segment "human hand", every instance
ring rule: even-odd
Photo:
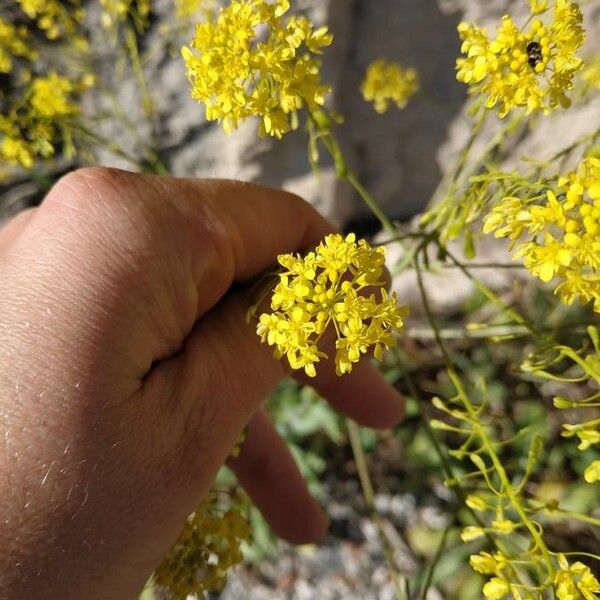
[[[250,426],[240,456],[230,463],[238,478],[278,534],[293,542],[315,541],[325,533],[326,519],[307,491],[289,452],[260,408],[263,399],[286,373],[284,365],[272,358],[271,349],[260,344],[253,327],[244,321],[251,300],[241,284],[270,267],[277,255],[315,245],[332,227],[309,205],[291,194],[255,185],[221,180],[176,180],[95,168],[77,171],[60,180],[39,208],[24,212],[0,229],[0,424],[4,433],[0,462],[0,599],[133,599],[176,538],[184,522],[204,496],[246,424]],[[386,384],[376,369],[365,360],[343,379],[335,376],[333,364],[323,363],[311,384],[337,408],[368,427],[393,426],[403,416],[402,398]]]

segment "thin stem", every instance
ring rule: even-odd
[[[600,556],[591,553],[580,551],[572,551],[570,552],[564,552],[560,553],[566,556],[583,556],[594,559],[595,560],[600,561]]]
[[[551,517],[555,516],[558,518],[570,518],[593,525],[599,527],[600,527],[600,518],[595,518],[586,514],[559,509],[553,509],[551,510],[545,509],[543,513]]]
[[[325,132],[319,137],[335,162],[340,179],[348,181],[374,215],[379,221],[386,232],[393,236],[397,235],[397,230],[379,206],[373,197],[359,180],[355,173],[351,171],[339,145],[333,136],[329,132]]]
[[[396,589],[396,593],[398,600],[409,600],[408,596],[405,592],[406,579],[398,572],[393,549],[385,532],[382,525],[381,518],[374,505],[374,491],[360,437],[360,429],[358,425],[350,419],[346,419],[346,424],[353,454],[365,500],[377,529],[394,582]]]
[[[525,327],[535,336],[539,333],[535,327],[515,310],[500,299],[498,295],[494,292],[479,279],[472,275],[469,271],[447,248],[440,245],[440,248],[463,274],[474,283],[478,290],[490,301],[497,306],[510,318],[516,323]]]
[[[130,26],[128,26],[125,32],[126,47],[127,46],[132,67],[138,83],[142,97],[144,109],[148,116],[152,115],[154,111],[153,101],[149,93],[147,84],[140,58],[135,30]]]
[[[522,269],[525,267],[521,264],[513,263],[499,263],[490,262],[486,263],[469,263],[469,269]],[[442,267],[449,269],[454,268],[458,268],[458,266],[454,264],[451,265],[447,264],[443,264]]]
[[[450,522],[445,529],[435,554],[428,570],[424,585],[421,592],[420,599],[422,600],[426,600],[428,592],[431,586],[435,569],[445,549],[449,533],[452,527],[452,522]]]
[[[495,450],[487,431],[480,423],[478,414],[472,404],[452,363],[443,341],[438,332],[437,324],[430,306],[428,296],[424,285],[421,267],[417,257],[415,264],[418,285],[425,312],[430,323],[436,334],[436,340],[445,359],[447,372],[464,406],[472,420],[475,429],[496,471],[505,494],[524,525],[528,529],[533,540],[543,555],[549,577],[554,575],[554,566],[549,552],[536,526],[529,518],[509,480],[503,465]]]
[[[396,230],[392,223],[378,205],[372,196],[360,182],[356,176],[352,171],[348,171],[346,178],[365,203],[381,223],[386,232],[390,234],[395,234]]]

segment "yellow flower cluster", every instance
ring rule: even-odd
[[[375,110],[379,113],[384,113],[388,110],[390,102],[394,103],[400,108],[404,108],[408,103],[410,99],[419,89],[419,79],[416,70],[411,68],[406,69],[398,64],[381,59],[373,62],[368,67],[361,87],[361,91],[364,99],[369,102],[373,102]]]
[[[486,218],[483,229],[485,233],[495,232],[495,237],[508,237],[514,244],[523,237],[528,239],[517,246],[514,259],[522,259],[531,273],[547,283],[557,276],[561,281],[555,291],[564,303],[570,304],[577,298],[583,303],[593,302],[595,312],[600,312],[600,159],[590,158],[583,161],[577,170],[558,180],[556,191],[548,190],[542,200],[505,197]]]
[[[384,268],[385,252],[384,247],[372,248],[364,239],[357,242],[354,234],[343,237],[337,233],[326,237],[316,249],[305,256],[281,255],[277,259],[284,268],[271,299],[271,312],[260,315],[257,332],[263,341],[275,347],[275,358],[286,357],[292,369],[302,369],[311,377],[316,375],[315,364],[327,356],[319,347],[319,343],[326,330],[334,329],[336,337],[336,370],[339,376],[350,372],[354,363],[372,347],[376,358],[380,360],[384,349],[395,345],[394,333],[402,327],[407,308],[398,306],[395,294],[388,296],[381,280]],[[380,298],[373,293],[364,296],[359,293],[379,286]]]
[[[31,169],[37,157],[46,158],[54,154],[56,145],[60,143],[70,145],[72,132],[72,119],[80,112],[73,95],[85,87],[86,83],[77,84],[55,73],[51,73],[47,76],[33,79],[26,89],[23,100],[14,105],[6,114],[0,115],[0,164],[18,165]]]
[[[79,0],[69,0],[67,3],[60,0],[16,0],[29,18],[37,20],[38,27],[45,32],[48,39],[55,40],[64,35],[73,36],[84,19],[84,13]],[[77,38],[78,43],[81,43],[81,39]]]
[[[298,110],[305,108],[312,114],[324,103],[324,97],[331,89],[320,80],[321,63],[315,56],[333,40],[326,27],[315,29],[306,17],[290,16],[284,20],[284,15],[289,11],[289,0],[280,0],[270,3],[265,0],[233,0],[227,7],[222,8],[214,20],[198,24],[191,47],[183,47],[182,53],[192,87],[192,97],[206,105],[206,119],[221,121],[226,132],[230,132],[238,127],[239,123],[250,116],[257,116],[261,119],[260,134],[280,137],[298,126]]]
[[[241,544],[250,538],[249,524],[241,511],[233,505],[226,510],[221,506],[222,502],[217,492],[211,491],[196,511],[188,519],[176,542],[153,575],[152,582],[160,588],[166,600],[185,600],[190,596],[204,597],[204,591],[220,591],[225,583],[228,570],[242,560]],[[234,504],[240,499],[233,497],[230,502]]]
[[[597,600],[597,594],[600,590],[600,584],[587,566],[580,562],[575,562],[570,566],[564,554],[558,554],[557,559],[559,568],[555,574],[553,583],[558,600]],[[510,565],[510,560],[500,552],[495,552],[493,555],[485,552],[470,556],[470,562],[474,570],[485,575],[495,575],[483,587],[483,595],[488,600],[501,600],[509,596],[518,599],[524,598],[521,588],[525,586],[512,583],[504,572]]]
[[[486,97],[486,107],[490,109],[497,108],[500,117],[504,117],[515,108],[524,108],[528,114],[537,111],[549,112],[559,107],[567,107],[571,103],[566,93],[573,88],[574,75],[583,65],[583,61],[575,55],[585,41],[585,33],[582,26],[582,14],[578,4],[570,0],[555,0],[553,21],[547,26],[541,19],[533,19],[527,30],[521,31],[510,16],[504,16],[495,38],[490,39],[485,29],[463,22],[457,27],[462,41],[461,51],[463,56],[457,59],[457,79],[469,85],[471,94],[481,94]],[[531,4],[533,14],[546,12],[548,3],[537,0]]]
[[[21,57],[30,61],[37,59],[37,53],[29,45],[27,28],[23,26],[18,26],[11,23],[0,17],[0,73],[10,73],[13,68],[13,57]]]
[[[556,593],[558,600],[597,600],[600,589],[600,584],[589,568],[581,562],[576,562],[570,565],[563,554],[559,554],[558,558],[560,569],[557,573],[554,581],[556,588]]]

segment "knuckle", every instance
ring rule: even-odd
[[[135,174],[117,169],[102,167],[84,167],[71,172],[63,176],[53,187],[46,198],[43,205],[54,207],[75,208],[97,205],[99,199],[106,201],[122,192],[124,187],[132,187],[132,181],[140,176]]]

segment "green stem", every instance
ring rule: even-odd
[[[154,107],[153,102],[149,93],[147,84],[140,58],[135,30],[128,25],[125,32],[126,46],[127,46],[132,67],[139,86],[143,102],[143,106],[147,116],[151,116],[154,112]]]
[[[565,510],[559,509],[554,509],[552,510],[544,510],[544,513],[550,517],[555,516],[558,518],[570,518],[593,525],[599,527],[600,527],[600,519],[581,513],[573,512]]]
[[[443,341],[439,333],[436,320],[433,315],[423,280],[422,271],[417,257],[415,264],[418,285],[425,312],[430,323],[436,334],[436,340],[445,360],[447,372],[464,406],[472,420],[473,425],[496,471],[503,489],[516,512],[525,526],[529,531],[532,538],[543,555],[549,578],[554,575],[554,566],[549,552],[536,526],[529,518],[523,506],[509,480],[503,465],[495,450],[486,430],[480,423],[479,416],[472,404],[452,363]]]
[[[355,173],[350,170],[348,164],[338,143],[329,131],[324,131],[319,137],[335,162],[337,171],[340,179],[348,181],[374,215],[379,221],[386,232],[393,236],[397,236],[397,230],[379,206],[373,197],[361,183]]]
[[[356,176],[352,171],[347,171],[346,179],[352,186],[380,222],[386,232],[393,235],[396,231],[394,226],[385,214],[380,208],[372,196],[360,182]]]
[[[435,569],[445,549],[449,533],[452,527],[452,521],[445,529],[435,554],[428,570],[424,585],[421,591],[420,600],[426,600],[430,588],[433,580]]]
[[[539,334],[536,328],[526,319],[510,306],[503,302],[499,296],[479,279],[471,274],[466,267],[445,247],[438,244],[439,247],[454,264],[477,288],[488,300],[500,308],[511,320],[520,325],[527,328],[533,335]]]
[[[397,600],[410,600],[405,591],[406,579],[398,572],[393,549],[385,532],[382,525],[381,518],[374,505],[374,490],[369,473],[365,455],[360,438],[360,428],[355,422],[348,418],[346,424],[353,454],[365,500],[378,531],[379,536],[394,582],[396,589]]]

